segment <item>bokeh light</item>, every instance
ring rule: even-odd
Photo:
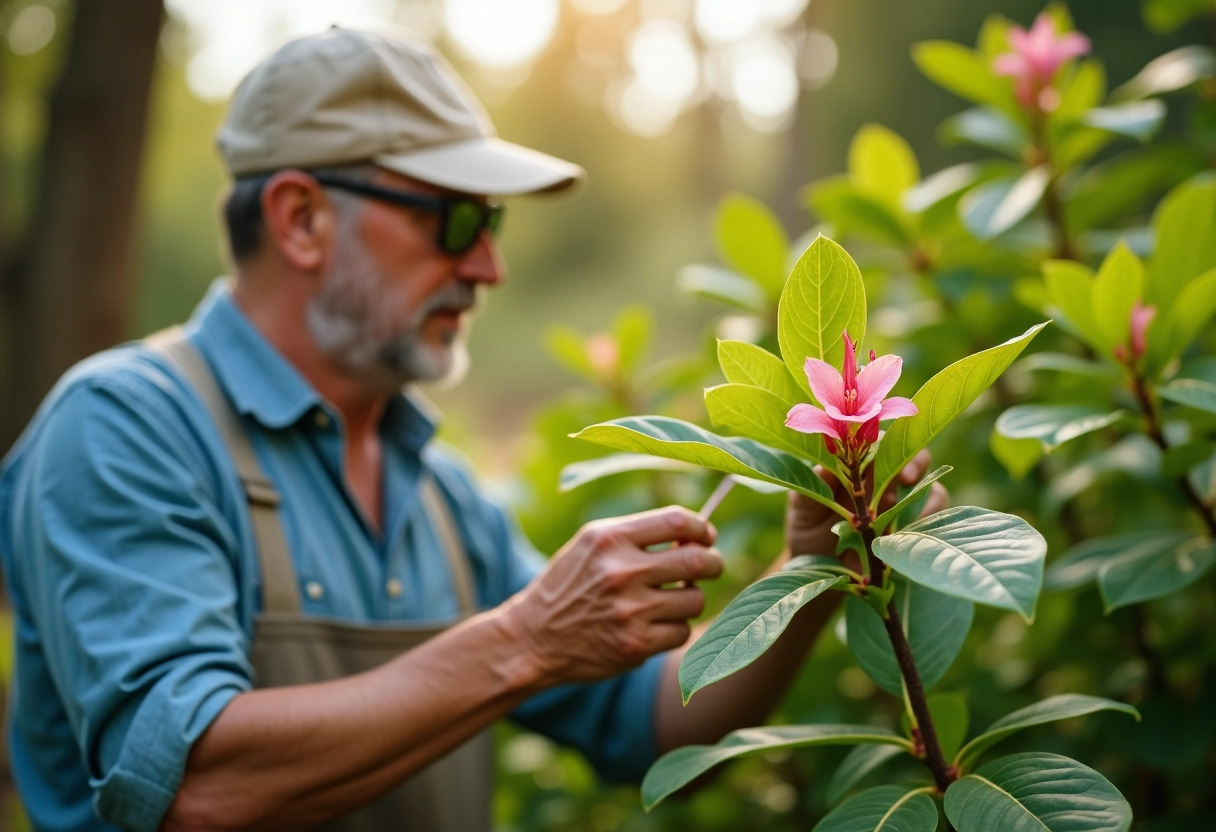
[[[832,79],[836,72],[839,57],[838,48],[834,39],[825,31],[811,28],[802,33],[797,51],[797,71],[805,85],[813,89],[822,87]]]
[[[623,8],[627,0],[571,0],[573,6],[580,11],[590,15],[608,15],[613,14]]]
[[[702,38],[711,43],[729,43],[746,37],[754,32],[760,25],[764,17],[762,4],[754,2],[740,2],[740,0],[697,0],[694,17],[696,28]]]
[[[16,55],[28,55],[39,51],[50,42],[56,32],[56,17],[51,8],[41,4],[30,4],[16,11],[8,27],[7,40],[10,48]]]
[[[636,30],[631,39],[629,51],[629,60],[638,81],[651,94],[680,106],[696,92],[699,81],[699,73],[697,56],[684,28],[666,21],[651,21],[644,24]]]
[[[786,43],[773,35],[749,41],[736,55],[732,75],[732,87],[735,98],[746,121],[758,130],[770,131],[779,128],[792,113],[797,102],[800,86],[794,69],[792,51]]]
[[[445,29],[453,44],[465,57],[484,66],[494,68],[516,67],[529,62],[547,45],[556,27],[559,14],[559,0],[446,0],[444,11]]]

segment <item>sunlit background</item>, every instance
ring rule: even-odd
[[[923,149],[926,171],[963,159],[965,151],[937,147],[932,129],[959,104],[917,74],[908,56],[911,43],[931,37],[970,41],[983,17],[995,10],[1026,24],[1042,6],[1037,0],[924,0],[915,4],[873,0],[422,0],[168,0],[143,181],[139,308],[132,336],[186,316],[214,275],[224,271],[215,205],[226,178],[210,143],[225,101],[243,74],[284,41],[334,24],[383,31],[411,30],[437,42],[483,98],[504,137],[579,162],[591,173],[589,185],[573,198],[513,200],[502,244],[512,270],[508,286],[490,298],[472,335],[473,371],[459,389],[437,392],[451,427],[485,470],[509,467],[532,404],[570,381],[542,348],[545,326],[559,322],[594,332],[625,304],[639,300],[660,309],[659,356],[710,338],[704,327],[715,311],[680,296],[673,279],[682,264],[714,261],[709,226],[714,205],[727,191],[738,190],[774,206],[793,237],[813,227],[799,192],[808,181],[842,170],[848,139],[865,122],[887,123]],[[32,185],[28,175],[45,125],[45,97],[62,52],[73,6],[62,0],[11,0],[0,5],[0,32],[11,54],[0,80],[5,91],[0,130],[13,153],[6,161],[10,200]],[[1070,4],[1079,26],[1092,36],[1115,84],[1169,45],[1165,39],[1143,36],[1133,3],[1120,12],[1101,0]]]

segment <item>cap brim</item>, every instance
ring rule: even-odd
[[[510,195],[561,191],[585,180],[586,174],[581,167],[533,150],[495,138],[479,138],[435,147],[395,154],[389,153],[376,156],[373,161],[380,166],[427,183],[467,193],[494,195]]]

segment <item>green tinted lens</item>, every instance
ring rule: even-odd
[[[447,251],[457,254],[465,252],[475,244],[483,228],[488,228],[492,233],[496,233],[501,223],[502,205],[486,206],[476,202],[463,200],[451,203],[448,210],[446,226],[443,233],[443,246]]]

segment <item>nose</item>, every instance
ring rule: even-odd
[[[494,286],[503,282],[507,275],[506,264],[496,241],[488,230],[483,230],[477,242],[469,250],[459,257],[457,264],[457,274],[463,279]]]

